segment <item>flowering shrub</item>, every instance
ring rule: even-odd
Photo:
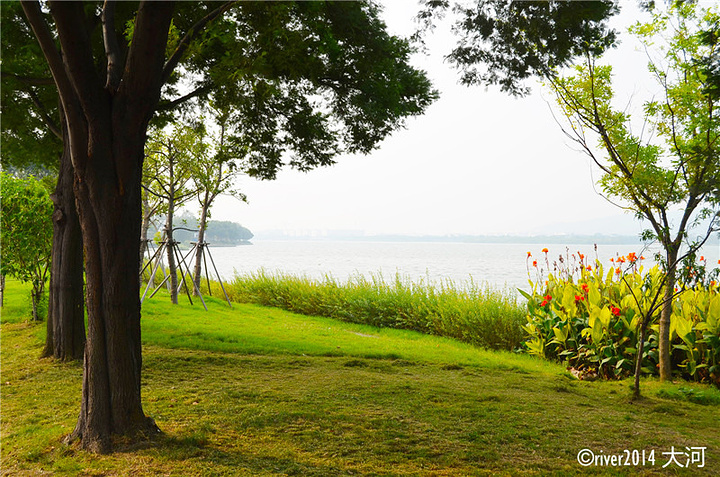
[[[543,249],[545,268],[540,268],[530,252],[527,257],[531,291],[522,293],[527,299],[527,322],[523,327],[528,336],[524,344],[529,353],[567,363],[569,369],[581,378],[600,377],[606,379],[622,378],[633,374],[637,354],[642,353],[641,371],[645,374],[657,374],[657,341],[659,310],[652,320],[642,351],[637,349],[642,316],[657,303],[664,272],[656,265],[646,271],[642,264],[644,257],[632,253],[611,259],[612,266],[606,271],[597,258],[592,265],[579,253],[560,257],[551,268],[547,249]],[[705,261],[702,256],[700,261],[682,276],[673,305],[671,320],[671,338],[673,345],[673,366],[683,377],[700,381],[711,381],[720,386],[720,289],[717,278],[720,271],[716,268],[708,273]]]

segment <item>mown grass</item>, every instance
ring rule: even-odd
[[[1,337],[2,455],[0,463],[4,475],[251,475],[559,475],[716,474],[720,471],[719,392],[706,386],[663,384],[649,378],[642,383],[647,398],[630,404],[630,382],[583,382],[572,379],[560,366],[517,354],[490,352],[448,339],[401,330],[383,329],[294,314],[255,305],[234,305],[232,310],[217,299],[208,299],[209,313],[197,305],[170,306],[166,297],[156,297],[143,304],[143,398],[145,412],[156,420],[164,433],[150,442],[120,444],[113,455],[97,456],[61,444],[62,437],[71,431],[79,412],[82,366],[38,359],[45,324],[26,323],[21,310],[3,309]],[[581,468],[575,458],[583,447],[607,454],[629,449],[655,449],[658,457],[655,467]],[[707,446],[705,468],[661,468],[671,448]],[[702,402],[687,398],[702,395]]]
[[[435,335],[449,337],[481,347],[502,350],[514,350],[520,347],[524,337],[522,325],[526,323],[526,311],[514,293],[472,283],[460,287],[450,281],[414,283],[398,275],[388,284],[381,275],[369,278],[358,274],[344,282],[327,275],[322,281],[306,277],[260,271],[255,273],[236,276],[226,288],[232,300],[275,307],[307,315],[328,317],[354,323],[361,323],[374,326],[407,329]],[[216,283],[213,291],[222,292]]]

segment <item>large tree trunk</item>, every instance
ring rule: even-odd
[[[64,146],[60,162],[60,169],[55,192],[52,196],[55,209],[53,215],[53,240],[49,295],[46,343],[42,356],[63,360],[71,360],[82,359],[85,345],[85,338],[83,263],[83,249],[80,225],[76,209],[75,196],[73,188],[74,175],[68,143],[67,128],[63,126]]]
[[[52,1],[48,3],[57,31],[55,38],[46,26],[39,2],[23,2],[23,8],[47,59],[60,95],[70,138],[69,142],[75,177],[75,194],[83,240],[86,267],[88,327],[84,358],[82,400],[77,425],[67,440],[81,439],[82,448],[95,452],[110,452],[114,435],[134,436],[156,432],[158,427],[143,412],[141,401],[141,353],[139,268],[141,212],[141,183],[147,125],[159,100],[167,37],[173,6],[172,2],[141,2],[136,17],[133,39],[122,70],[109,61],[107,79],[97,74],[84,8],[81,3]],[[118,49],[106,44],[114,60],[118,58]],[[60,41],[62,56],[57,49],[55,39]],[[114,2],[108,2],[104,8],[114,8]],[[115,39],[113,31],[105,38]]]
[[[661,381],[672,380],[670,329],[672,310],[672,304],[675,291],[678,248],[674,246],[666,247],[667,253],[667,261],[668,267],[663,302],[659,324],[658,348],[659,360],[659,372]]]
[[[125,125],[109,134],[102,134],[90,140],[99,145],[95,156],[80,173],[76,188],[86,261],[88,324],[88,339],[85,351],[81,413],[75,430],[69,439],[80,438],[84,448],[97,452],[111,451],[111,439],[112,434],[127,435],[158,430],[152,421],[144,415],[141,404],[140,379],[142,360],[141,354],[139,282],[139,245],[141,209],[140,179],[141,167],[124,168],[122,178],[115,174],[115,168],[122,162],[141,165],[143,157],[144,132],[128,131],[129,127]],[[116,167],[91,167],[95,164],[114,164]]]

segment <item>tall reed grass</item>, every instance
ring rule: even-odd
[[[226,287],[231,300],[276,307],[302,314],[329,317],[349,322],[413,330],[429,334],[449,337],[490,349],[516,350],[525,338],[522,326],[526,321],[526,310],[515,295],[510,292],[470,283],[463,287],[456,286],[452,281],[415,283],[398,275],[388,284],[381,275],[366,276],[356,275],[342,283],[328,274],[322,280],[262,271],[238,276]]]

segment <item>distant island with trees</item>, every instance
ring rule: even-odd
[[[250,240],[255,236],[249,229],[236,222],[229,221],[209,220],[207,229],[205,235],[205,241],[213,246],[226,246],[251,245]],[[186,212],[176,217],[174,227],[182,227],[193,230],[197,230],[198,224],[198,220],[192,213]],[[197,241],[197,232],[193,232],[179,228],[173,234],[173,238],[180,243],[183,248],[189,247],[191,242]],[[162,236],[162,230],[152,224],[148,236],[158,238]],[[164,223],[164,219],[160,218],[154,221],[159,224]]]

